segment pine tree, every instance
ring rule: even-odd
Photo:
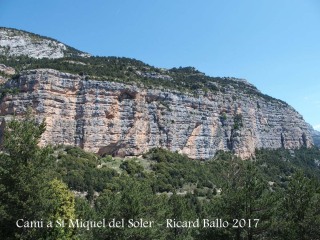
[[[54,161],[52,157],[52,151],[50,147],[40,148],[38,145],[41,135],[45,130],[45,122],[38,124],[35,119],[28,114],[25,119],[19,121],[15,119],[8,123],[4,135],[4,139],[2,152],[0,156],[0,235],[2,239],[70,239],[71,235],[68,231],[62,234],[54,232],[50,236],[50,232],[45,226],[28,228],[18,227],[16,223],[19,218],[22,225],[23,222],[40,221],[44,222],[52,218],[54,220],[60,218],[65,219],[74,215],[74,200],[63,183],[58,180],[53,180],[55,175],[52,169]]]
[[[283,192],[281,201],[279,205],[276,225],[278,228],[277,230],[281,239],[317,239],[320,234],[320,209],[319,211],[320,202],[319,183],[314,179],[307,178],[302,171],[297,171],[291,178],[287,189]]]
[[[204,229],[201,235],[203,238],[210,239],[208,238],[235,239],[237,240],[244,239],[250,240],[255,239],[261,239],[266,235],[271,222],[272,208],[276,199],[274,195],[268,188],[267,182],[263,180],[254,162],[248,162],[230,162],[223,175],[225,177],[221,195],[215,198],[211,201],[212,205],[207,211],[212,219],[221,219],[228,222],[230,226],[224,229]]]
[[[41,135],[45,131],[45,126],[44,122],[39,124],[28,115],[25,120],[19,121],[15,119],[8,123],[4,134],[3,151],[0,155],[0,187],[2,184],[2,189],[0,202],[3,210],[1,220],[0,234],[6,238],[10,239],[14,236],[18,237],[22,239],[26,236],[28,231],[22,228],[17,228],[16,223],[17,219],[32,220],[42,219],[37,214],[35,209],[39,204],[39,198],[37,194],[43,183],[46,182],[47,176],[45,176],[44,166],[50,165],[50,148],[39,149],[38,143]]]

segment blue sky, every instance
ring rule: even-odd
[[[46,1],[40,0],[0,0],[0,26],[18,28],[54,38],[81,50],[100,56],[124,56],[138,59],[155,66],[169,68],[183,66],[193,66],[211,76],[226,76],[244,78],[258,87],[262,92],[285,101],[295,108],[303,115],[305,120],[320,130],[320,1],[314,0],[192,0],[65,0]]]

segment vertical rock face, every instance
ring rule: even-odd
[[[0,72],[1,72],[7,75],[14,75],[15,73],[15,69],[11,67],[5,66],[4,64],[0,64]]]
[[[14,68],[6,66],[7,65],[1,64],[0,65],[0,85],[4,83],[8,80],[10,79],[8,78],[16,73]]]
[[[150,89],[119,83],[104,81],[86,80],[78,76],[48,69],[25,71],[18,80],[12,80],[7,83],[8,86],[20,89],[19,93],[15,95],[8,95],[2,100],[0,112],[2,119],[2,126],[14,113],[18,116],[24,113],[29,106],[40,120],[45,119],[47,126],[46,131],[41,140],[41,144],[57,144],[76,145],[93,152],[112,154],[121,156],[141,154],[155,147],[160,147],[186,154],[191,158],[206,159],[213,157],[217,150],[230,150],[244,158],[251,156],[256,148],[295,148],[303,146],[309,147],[313,144],[309,128],[301,116],[291,107],[279,101],[273,100],[268,100],[257,95],[250,95],[230,86],[224,93],[220,92],[201,94],[194,96],[172,90]]]
[[[318,146],[319,148],[320,146],[320,132],[316,130],[310,125],[309,124],[309,129],[311,133],[311,135],[313,139],[314,145]]]

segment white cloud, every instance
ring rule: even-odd
[[[320,124],[316,124],[318,125],[314,125],[313,128],[318,131],[320,131]]]

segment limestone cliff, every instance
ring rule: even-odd
[[[314,145],[318,146],[319,148],[320,146],[320,132],[316,130],[310,125],[309,124],[309,129],[311,133],[311,135],[313,139]]]
[[[84,53],[66,45],[60,42],[50,38],[43,37],[39,35],[15,29],[7,28],[0,27],[0,55],[13,56],[25,56],[42,59],[43,58],[60,58],[68,56],[79,56],[88,57],[89,54]]]
[[[123,156],[130,155],[139,155],[155,147],[160,147],[186,154],[192,158],[207,159],[212,157],[219,150],[231,150],[243,158],[251,156],[256,148],[295,148],[303,146],[310,147],[313,143],[309,127],[300,114],[283,102],[270,98],[265,98],[258,94],[251,94],[241,88],[235,88],[236,85],[227,85],[222,91],[206,92],[200,91],[196,94],[160,88],[149,88],[132,83],[122,83],[93,80],[80,76],[49,69],[23,71],[18,79],[7,81],[6,88],[19,88],[19,93],[15,95],[7,95],[2,99],[0,111],[3,129],[5,122],[15,114],[19,117],[30,106],[39,120],[45,119],[47,126],[46,131],[41,140],[41,144],[63,144],[79,146],[89,151]],[[253,87],[248,84],[234,79],[234,84],[243,84],[247,87]]]
[[[14,68],[6,66],[7,65],[1,64],[0,65],[0,85],[4,83],[8,80],[9,80],[10,77],[16,73]]]

